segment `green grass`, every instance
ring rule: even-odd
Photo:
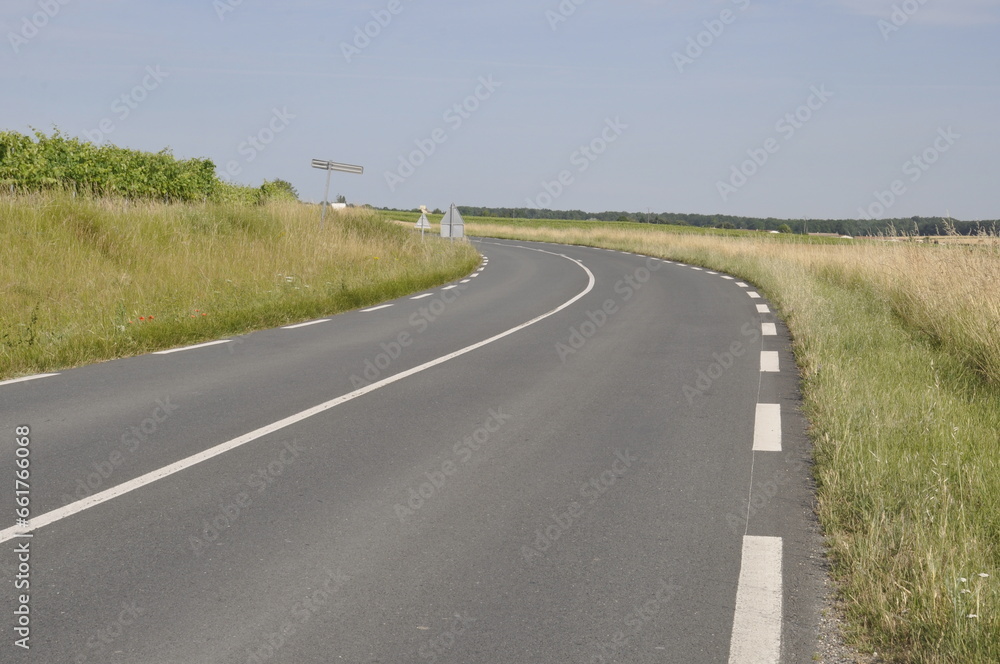
[[[427,239],[360,209],[329,215],[325,229],[319,230],[317,208],[290,202],[256,206],[209,204],[161,204],[75,198],[62,194],[0,196],[0,286],[4,305],[0,312],[0,379],[59,369],[292,323],[369,305],[444,283],[473,271],[479,256],[470,244]]]
[[[792,333],[814,448],[819,517],[825,532],[852,642],[891,661],[929,663],[1000,663],[1000,331],[1000,248],[806,240],[753,234],[743,236],[664,232],[651,227],[571,223],[562,228],[493,221],[487,224],[468,223],[468,234],[593,245],[664,257],[731,273],[758,285],[780,311]]]

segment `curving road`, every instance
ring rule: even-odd
[[[807,448],[787,332],[752,286],[710,271],[615,251],[482,239],[483,267],[461,283],[302,326],[265,331],[211,345],[88,366],[37,379],[0,384],[0,472],[6,516],[0,546],[5,631],[0,662],[258,663],[401,662],[803,662],[814,653],[823,575],[813,519]],[[14,525],[15,428],[29,426],[31,534]],[[21,603],[29,605],[30,651],[15,645]],[[29,549],[28,590],[15,588],[23,548]]]

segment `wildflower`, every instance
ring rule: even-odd
[[[990,575],[986,573],[979,573],[978,576],[982,578],[989,578]]]
[[[979,615],[975,614],[969,614],[967,617],[967,618],[972,619],[978,619],[979,617]]]
[[[144,317],[140,317],[139,319],[140,321],[144,321],[145,319]]]

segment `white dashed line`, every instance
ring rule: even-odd
[[[761,351],[761,372],[780,372],[779,363],[779,353],[776,351]]]
[[[382,305],[361,310],[362,313],[372,312],[388,308],[394,306],[393,304],[385,304],[387,305]]]
[[[777,336],[777,329],[775,323],[762,323],[762,336]]]
[[[450,285],[445,287],[441,290],[449,290],[453,289],[457,287],[456,285]]]
[[[736,285],[742,288],[749,288],[749,285],[743,282],[737,282],[737,284]]]
[[[230,440],[77,501],[38,515],[32,515],[30,527],[34,531],[153,483],[275,432],[307,419],[411,376],[440,365],[494,343],[559,313],[584,297],[594,289],[596,278],[592,272],[580,262],[574,261],[588,274],[588,284],[581,292],[557,307],[530,320],[483,340],[406,370],[289,416]],[[26,529],[22,526],[13,526],[0,530],[0,544],[23,534]]]
[[[470,279],[466,279],[459,282],[461,284],[469,283],[472,280]]]
[[[716,275],[719,273],[711,271],[707,271],[707,274],[712,275]]]
[[[412,300],[418,300],[433,296],[433,293],[427,293],[413,297],[409,298]]]
[[[729,664],[774,664],[780,661],[782,618],[782,572],[783,542],[781,538],[769,537],[745,536],[743,543],[741,568],[738,585],[729,659]]]
[[[329,322],[330,319],[321,319],[317,320],[308,322],[294,325],[282,327],[281,329],[286,330],[292,330],[306,327],[322,323]]]
[[[722,278],[726,280],[734,280],[734,277],[726,275],[725,274]]]
[[[47,374],[41,374],[12,379],[0,382],[0,386],[24,382],[30,381],[43,378],[55,376],[59,375],[59,373],[49,373]]]
[[[159,355],[166,355],[186,351],[198,349],[221,344],[230,343],[229,338],[224,340],[220,340],[184,347],[155,352],[152,354]]]
[[[475,278],[479,276],[479,273],[475,273],[471,275],[470,274],[470,278]]]
[[[758,313],[770,313],[770,310],[767,304],[759,304],[757,305],[756,305]]]
[[[703,271],[703,269],[699,267],[693,267],[692,265],[692,269],[698,271]]]
[[[781,427],[781,413],[779,404],[757,404],[755,421],[753,451],[758,452],[782,452]]]
[[[754,291],[748,291],[748,294],[750,298],[755,299],[759,299],[761,298],[760,294]]]

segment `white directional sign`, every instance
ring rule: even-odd
[[[441,222],[441,237],[460,238],[464,237],[464,220],[458,211],[457,207],[453,202]]]
[[[328,205],[330,178],[332,172],[337,171],[360,175],[364,173],[364,167],[357,165],[345,164],[326,160],[312,159],[312,167],[327,171],[327,175],[326,186],[321,216],[321,222],[320,226],[322,227]]]
[[[431,229],[431,226],[426,214],[421,214],[421,216],[417,223],[415,227],[422,230]]]
[[[335,162],[316,159],[312,159],[312,167],[324,170],[338,171],[356,174],[364,174],[364,167],[357,165],[346,164]]]

